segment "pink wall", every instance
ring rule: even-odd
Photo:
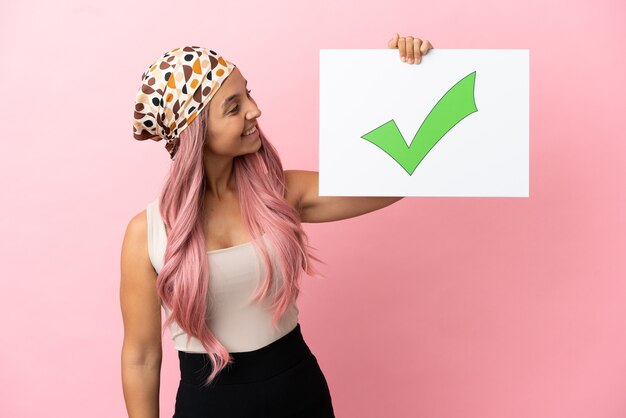
[[[119,301],[119,258],[126,222],[155,198],[170,161],[162,143],[141,143],[132,139],[131,119],[134,96],[144,68],[165,51],[188,43],[212,48],[239,65],[263,112],[260,123],[281,154],[286,169],[318,170],[318,77],[320,48],[384,48],[394,31],[430,40],[436,48],[530,49],[531,108],[530,199],[459,198],[407,198],[381,211],[333,224],[308,224],[304,226],[328,266],[322,266],[327,280],[307,280],[300,303],[303,332],[329,381],[338,418],[420,417],[463,418],[616,418],[626,416],[626,223],[626,139],[623,127],[626,91],[626,3],[622,0],[583,1],[379,2],[321,0],[311,3],[286,1],[198,3],[144,2],[76,2],[3,3],[0,7],[2,158],[0,177],[2,200],[0,259],[2,267],[2,343],[0,347],[0,417],[124,417],[119,360],[123,332]],[[166,338],[161,390],[162,417],[172,414],[178,375],[176,352]]]

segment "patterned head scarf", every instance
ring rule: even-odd
[[[173,159],[179,145],[179,135],[193,120],[214,95],[227,77],[236,68],[235,64],[227,61],[215,51],[195,46],[187,46],[169,51],[146,69],[142,76],[142,83],[136,97],[133,125],[133,135],[136,140],[151,139],[155,141],[166,140],[165,148]]]

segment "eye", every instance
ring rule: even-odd
[[[230,113],[236,113],[237,109],[238,111],[239,105],[236,105],[231,111]],[[249,96],[252,90],[247,90],[247,93]]]

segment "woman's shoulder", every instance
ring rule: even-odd
[[[299,170],[284,170],[285,184],[285,190],[284,197],[295,209],[299,210],[299,202],[302,195],[302,189],[303,185],[301,173],[303,173]]]
[[[127,270],[132,270],[129,266],[140,266],[146,271],[152,273],[152,265],[150,259],[148,247],[148,230],[147,215],[146,208],[132,217],[129,221],[127,225],[123,240],[122,249],[122,263],[127,266]]]
[[[137,230],[146,230],[147,228],[147,209],[143,209],[142,211],[134,215],[129,221],[128,225],[134,229]]]
[[[293,207],[296,208],[298,203],[298,198],[296,192],[297,187],[294,181],[293,170],[285,170],[285,195],[283,196],[288,203]]]
[[[126,231],[126,235],[125,239],[127,239],[137,244],[148,240],[143,240],[147,235],[147,209],[143,209],[143,210],[135,215],[129,220]]]
[[[304,209],[317,203],[319,198],[319,172],[307,170],[285,170],[286,197],[298,211],[302,217]]]

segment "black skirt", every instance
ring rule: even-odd
[[[209,387],[202,387],[211,370],[211,365],[207,353],[189,353],[178,351],[181,377],[176,397],[175,412],[173,418],[235,418],[239,417],[252,418],[297,418],[335,418],[329,387],[315,357],[303,339],[299,322],[294,329],[281,338],[260,349],[247,352],[231,353],[234,362],[221,371]]]

